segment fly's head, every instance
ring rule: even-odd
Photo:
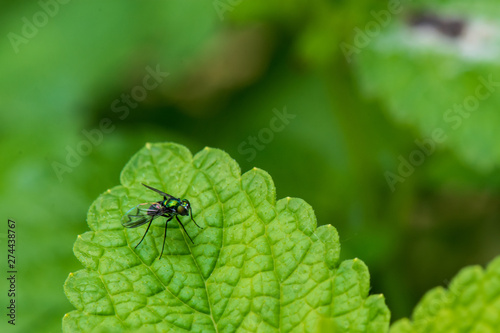
[[[191,207],[190,202],[186,199],[182,199],[177,207],[176,212],[178,214],[182,216],[187,216],[189,213],[191,209]]]

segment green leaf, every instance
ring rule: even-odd
[[[438,332],[497,332],[500,325],[500,257],[496,257],[485,270],[478,266],[472,266],[462,269],[452,281],[448,290],[441,287],[434,288],[428,292],[414,310],[412,321],[403,318],[391,326],[390,333],[412,333],[423,332],[427,333]]]
[[[253,331],[313,332],[327,326],[336,332],[387,332],[390,315],[382,295],[369,295],[369,271],[360,259],[339,261],[340,247],[337,231],[330,224],[317,228],[313,209],[301,199],[287,198],[276,201],[276,191],[271,177],[265,172],[255,168],[241,175],[238,164],[225,153],[216,149],[206,148],[194,156],[183,146],[164,142],[164,144],[148,144],[131,159],[122,172],[121,185],[105,192],[93,203],[87,216],[91,231],[77,237],[73,251],[86,268],[70,275],[65,284],[66,295],[77,310],[69,313],[63,319],[64,332],[113,331],[121,332],[127,330],[217,332]],[[189,199],[192,205],[194,218],[204,229],[199,229],[187,218],[182,221],[195,244],[190,243],[176,222],[170,222],[163,257],[158,259],[162,246],[165,220],[160,218],[154,222],[144,241],[135,249],[146,228],[126,229],[120,223],[121,216],[131,207],[143,202],[160,200],[157,194],[143,187],[142,182],[173,195]]]
[[[359,55],[356,60],[356,69],[361,86],[367,95],[379,98],[393,119],[400,123],[410,125],[416,129],[415,140],[433,142],[434,146],[441,148],[446,147],[452,151],[464,162],[480,171],[490,171],[500,165],[500,150],[496,147],[500,137],[494,125],[500,121],[500,117],[497,111],[500,100],[499,88],[500,82],[499,50],[500,35],[496,33],[476,39],[469,36],[479,36],[495,27],[498,23],[498,7],[488,0],[474,2],[474,6],[467,6],[467,2],[446,1],[424,5],[408,4],[411,13],[428,12],[440,19],[459,18],[464,24],[463,32],[458,36],[452,38],[432,28],[418,29],[407,22],[406,16],[395,16],[390,25],[383,27],[379,26],[381,33],[373,37],[367,37],[363,45],[359,45]],[[373,17],[370,23],[377,23]],[[403,154],[406,158],[411,151]]]

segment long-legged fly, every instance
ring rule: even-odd
[[[198,228],[202,229],[195,221],[192,216],[192,209],[189,200],[177,198],[145,184],[142,185],[158,193],[163,196],[163,200],[151,203],[142,203],[131,209],[122,217],[122,226],[129,228],[135,228],[148,223],[147,228],[142,238],[135,248],[142,243],[153,221],[158,217],[162,216],[167,218],[165,225],[163,244],[160,256],[161,257],[163,253],[165,242],[168,222],[172,220],[175,217],[190,240],[194,243],[182,223],[178,217],[179,215],[184,216],[190,215],[191,219]]]

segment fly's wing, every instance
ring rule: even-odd
[[[161,215],[152,215],[155,211],[149,208],[156,203],[144,203],[136,206],[129,210],[122,218],[122,226],[129,228],[135,228],[147,223]]]
[[[154,191],[167,198],[174,198],[174,197],[157,189],[154,188],[143,183],[142,184],[142,185],[149,189]]]

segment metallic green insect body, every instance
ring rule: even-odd
[[[163,196],[163,200],[151,203],[142,203],[131,209],[122,217],[122,226],[129,228],[135,228],[148,223],[148,226],[142,238],[135,248],[143,241],[154,219],[161,216],[166,217],[165,229],[162,249],[159,259],[162,256],[164,248],[168,222],[172,220],[175,217],[190,240],[194,243],[180,220],[177,216],[185,216],[189,215],[196,226],[202,229],[194,220],[192,216],[192,209],[190,203],[187,199],[179,199],[147,185],[143,184],[146,187],[158,193]]]

